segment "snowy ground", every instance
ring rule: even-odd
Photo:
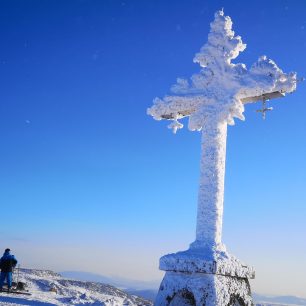
[[[112,286],[105,284],[67,279],[62,277],[58,274],[51,271],[43,270],[20,269],[19,281],[26,283],[27,285],[26,290],[32,294],[31,296],[4,293],[0,293],[0,305],[33,305],[38,306],[61,305],[82,305],[129,306],[147,306],[152,305],[152,303],[141,298],[129,294]],[[50,291],[52,289],[57,292]]]
[[[96,282],[81,281],[65,278],[54,272],[45,270],[39,270],[21,269],[20,272],[19,280],[27,284],[27,291],[31,293],[31,296],[0,293],[0,305],[7,306],[23,305],[34,306],[69,305],[79,305],[120,306],[153,306],[152,302],[120,290],[113,286]],[[294,297],[267,297],[254,294],[254,298],[256,302],[256,306],[285,306],[302,305],[306,306],[306,299]],[[154,290],[148,295],[149,290],[145,290],[146,295],[141,290],[137,290],[139,295],[150,296],[153,300],[157,292]],[[56,289],[57,293],[49,291],[52,288]],[[15,273],[15,279],[18,277]]]

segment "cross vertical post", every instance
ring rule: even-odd
[[[224,189],[225,164],[227,129],[227,124],[226,120],[220,121],[213,119],[209,121],[209,128],[204,128],[202,131],[201,150],[200,173],[200,179],[198,197],[197,225],[196,230],[196,241],[191,245],[194,247],[209,249],[218,248],[222,247],[221,235],[222,237],[222,223],[223,211]]]

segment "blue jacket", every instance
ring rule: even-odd
[[[11,255],[10,252],[5,252],[1,258],[0,260],[0,264],[1,272],[12,272],[13,267],[15,267],[17,263],[17,261],[14,256],[15,255]]]

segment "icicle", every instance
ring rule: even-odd
[[[177,130],[183,128],[183,124],[182,124],[176,119],[174,119],[172,123],[167,126],[169,127],[167,128],[172,129],[173,133],[176,134]]]

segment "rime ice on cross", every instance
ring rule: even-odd
[[[162,99],[156,98],[152,107],[148,109],[148,114],[153,116],[157,120],[173,120],[169,127],[175,132],[184,126],[178,120],[184,117],[189,117],[188,129],[202,131],[202,149],[196,239],[190,246],[188,250],[166,255],[160,259],[160,269],[166,271],[155,301],[155,306],[198,305],[214,306],[253,305],[250,287],[248,279],[255,277],[254,269],[241,262],[234,256],[227,252],[221,240],[223,207],[227,125],[234,124],[235,117],[243,120],[244,104],[259,101],[264,101],[282,96],[295,90],[297,81],[295,73],[284,74],[273,61],[263,56],[248,70],[244,64],[235,64],[231,63],[246,47],[239,36],[234,36],[231,19],[220,11],[215,14],[215,19],[211,24],[211,29],[208,37],[208,41],[195,56],[194,61],[202,66],[200,72],[192,76],[190,80],[178,79],[176,84],[171,88],[172,94],[166,96]],[[262,111],[268,110],[264,107]]]
[[[224,15],[223,10],[215,13],[215,19],[211,24],[211,29],[208,37],[208,41],[194,57],[194,62],[199,63],[201,67],[200,72],[192,76],[190,80],[177,78],[177,83],[170,89],[173,94],[161,98],[156,98],[152,107],[148,109],[148,114],[152,116],[157,120],[165,119],[174,121],[168,126],[175,132],[184,126],[178,120],[184,117],[189,117],[188,127],[192,131],[202,131],[202,145],[200,184],[199,190],[196,240],[191,245],[191,249],[198,250],[205,250],[206,255],[226,250],[221,241],[224,189],[225,160],[226,150],[227,124],[234,125],[234,117],[243,120],[244,104],[283,96],[287,93],[293,92],[296,88],[296,73],[284,74],[272,60],[264,56],[259,58],[257,62],[248,70],[244,64],[234,64],[230,62],[237,57],[247,46],[243,44],[240,36],[234,36],[231,18]]]

